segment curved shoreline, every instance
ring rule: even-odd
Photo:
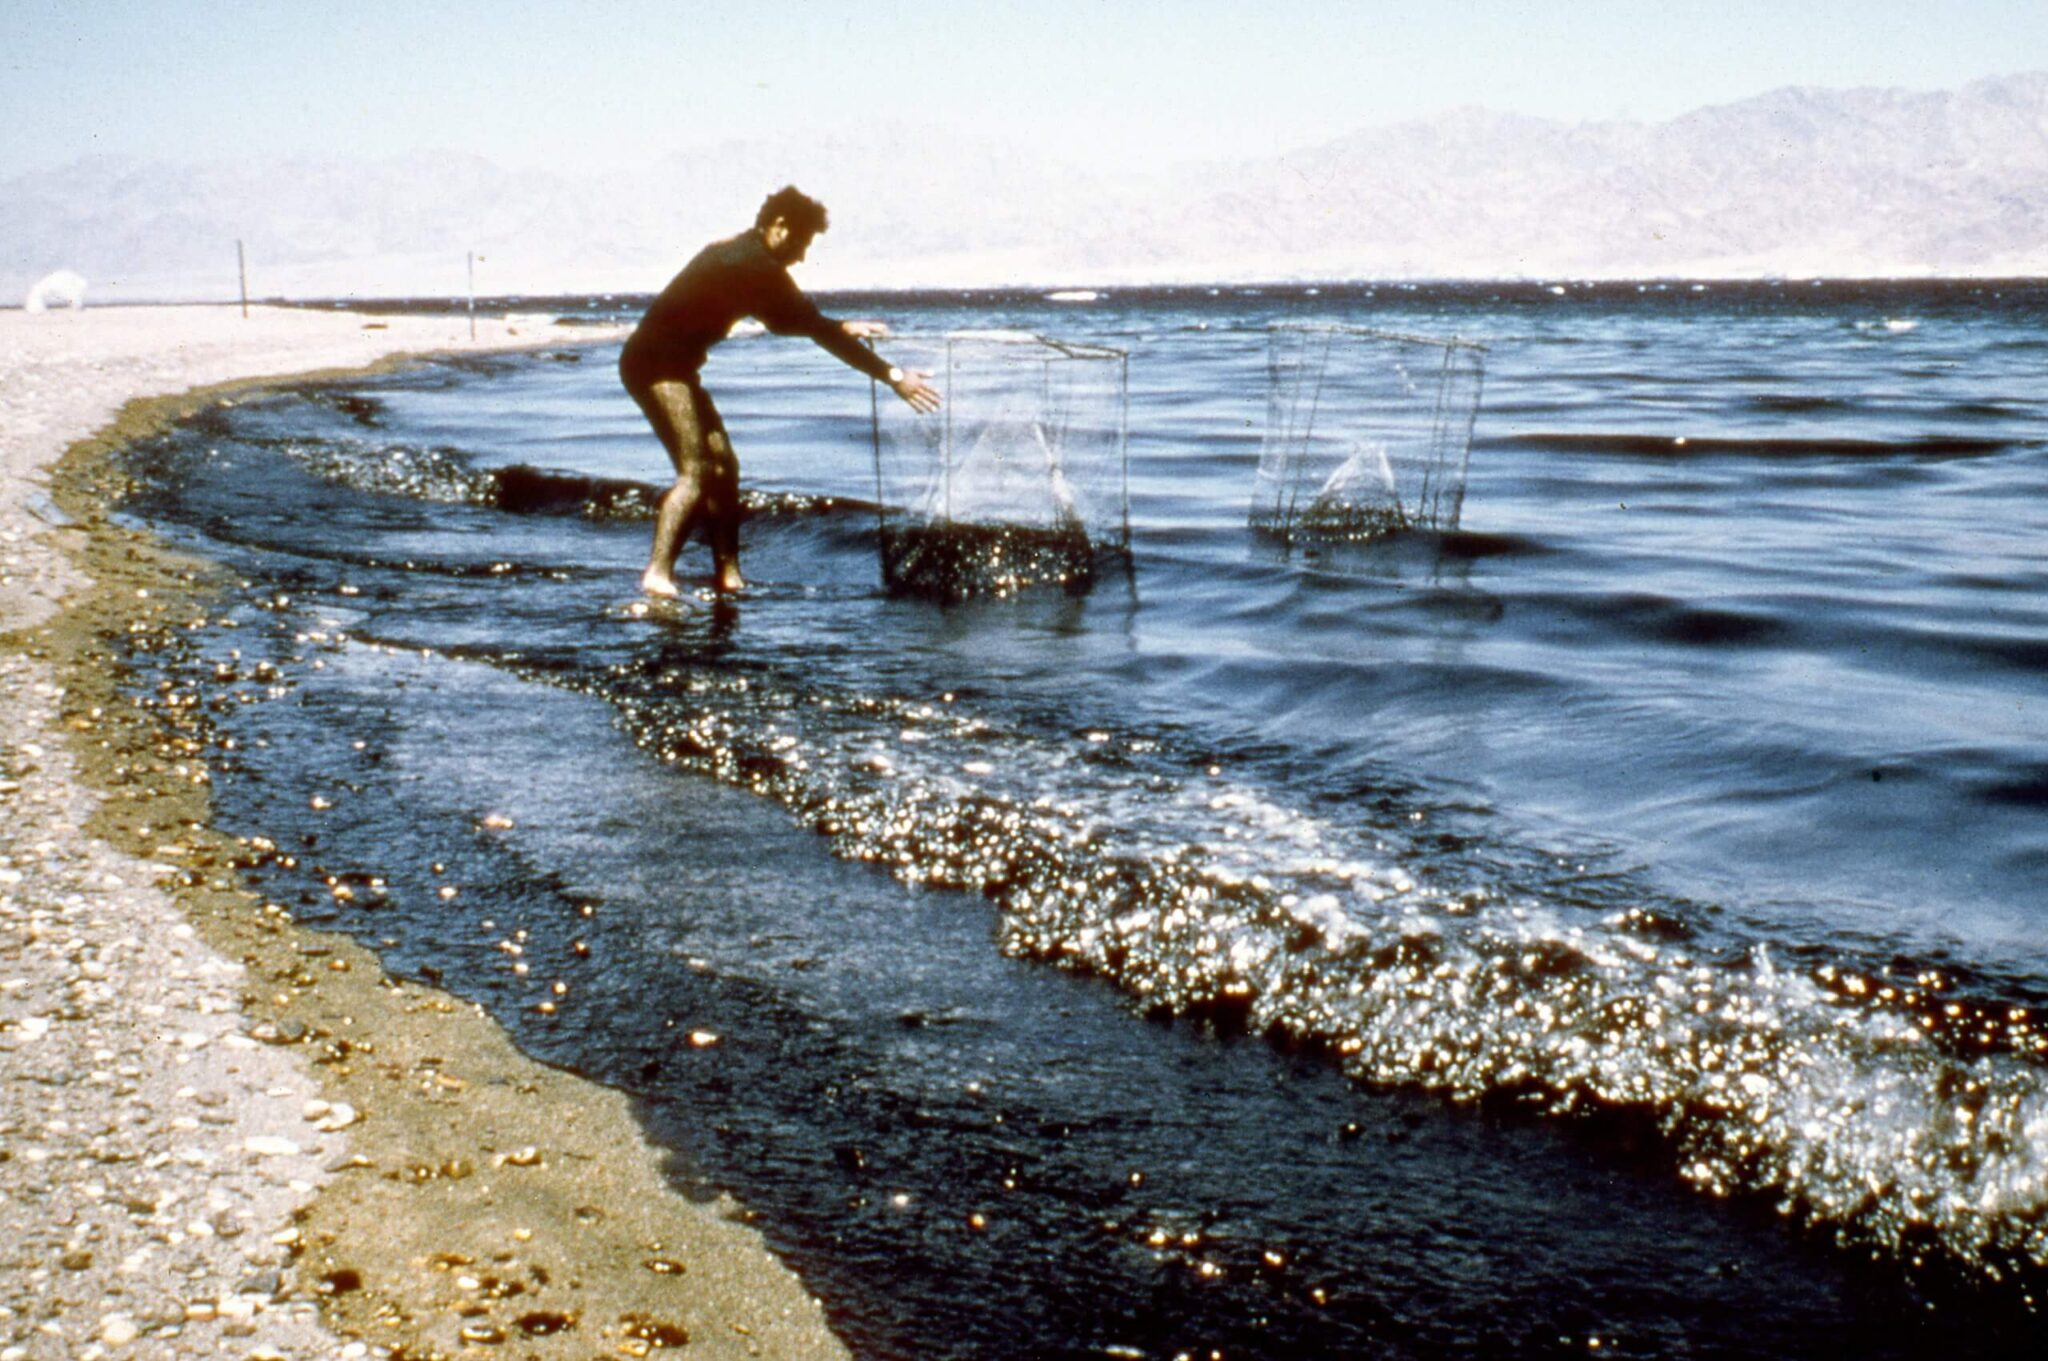
[[[144,703],[120,690],[112,637],[188,627],[206,616],[211,568],[106,519],[108,456],[128,441],[230,392],[436,354],[584,344],[611,338],[610,331],[530,332],[482,318],[472,343],[466,318],[265,309],[156,307],[0,317],[0,737],[0,1245],[0,1359],[106,1355],[478,1356],[503,1343],[521,1356],[640,1355],[687,1338],[694,1354],[799,1357],[845,1355],[818,1305],[725,1200],[698,1205],[673,1191],[623,1096],[524,1058],[484,1013],[432,989],[386,978],[373,956],[346,938],[307,930],[241,886],[234,867],[250,850],[209,827],[205,743],[174,697]]]

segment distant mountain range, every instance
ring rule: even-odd
[[[745,226],[766,190],[793,181],[830,204],[835,224],[800,275],[808,287],[1037,286],[1390,278],[2048,275],[2048,72],[1987,79],[1952,91],[1786,89],[1660,122],[1561,122],[1467,108],[1258,159],[1172,165],[1124,179],[1083,172],[1020,148],[905,127],[681,151],[631,174],[511,170],[463,153],[174,165],[98,157],[0,182],[0,298],[11,305],[44,272],[67,267],[87,276],[95,299],[232,299],[237,293],[235,242],[245,242],[252,297],[461,296],[472,250],[480,293],[643,292],[659,287],[699,244]]]

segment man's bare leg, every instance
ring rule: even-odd
[[[679,594],[673,568],[689,535],[699,522],[708,522],[719,590],[735,591],[744,586],[737,567],[737,467],[729,442],[707,397],[690,383],[666,380],[634,394],[670,456],[676,479],[659,500],[649,561],[641,580],[644,592],[669,598]]]
[[[723,593],[737,593],[746,587],[738,565],[738,530],[742,515],[738,485],[737,463],[727,437],[722,430],[712,430],[705,442],[707,456],[703,473],[704,492],[701,501],[707,523],[707,535],[713,555],[716,589]]]
[[[688,474],[680,474],[659,500],[650,559],[641,579],[642,588],[648,594],[670,597],[680,594],[674,578],[674,565],[690,532],[701,517],[701,480],[693,470]]]

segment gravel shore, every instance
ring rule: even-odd
[[[579,343],[602,335],[483,322],[473,342],[465,319],[262,308],[159,307],[0,315],[0,1125],[0,1361],[69,1357],[637,1356],[684,1346],[693,1356],[843,1356],[817,1304],[725,1200],[697,1203],[674,1192],[621,1095],[525,1060],[486,1015],[435,990],[389,978],[353,941],[305,930],[242,885],[235,868],[249,850],[209,826],[205,742],[175,703],[121,691],[111,638],[203,620],[211,571],[104,517],[104,454],[179,411],[226,397],[221,385],[372,366],[407,353]]]

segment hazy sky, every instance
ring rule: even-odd
[[[52,166],[95,152],[187,161],[299,152],[380,155],[428,147],[472,151],[511,166],[625,167],[685,145],[824,128],[921,127],[1021,141],[1044,154],[1101,166],[1275,152],[1370,126],[1468,104],[1558,118],[1660,118],[1790,84],[1945,88],[1989,75],[2048,69],[2048,0],[1546,0],[1427,0],[1423,3],[1322,0],[919,0],[752,0],[651,0],[460,3],[187,0],[0,0],[0,176]]]

